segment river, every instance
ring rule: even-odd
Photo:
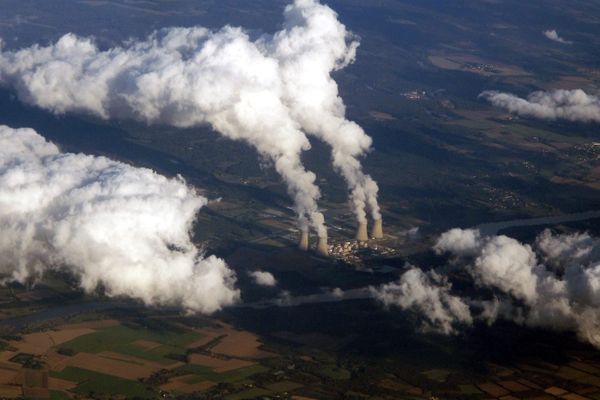
[[[521,219],[481,224],[474,227],[474,228],[479,230],[483,235],[495,235],[501,230],[514,227],[533,226],[558,224],[568,222],[584,221],[590,219],[600,218],[600,210],[595,211],[590,211],[578,213],[568,214],[557,216],[541,217],[537,218]]]

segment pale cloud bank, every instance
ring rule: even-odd
[[[387,307],[395,306],[405,310],[414,310],[423,316],[422,330],[427,331],[434,331],[446,334],[456,333],[456,325],[464,324],[471,325],[472,317],[468,306],[460,297],[450,294],[451,285],[441,276],[434,272],[426,273],[416,267],[412,267],[400,277],[398,281],[371,288],[372,295]]]
[[[555,235],[548,230],[540,234],[532,245],[525,244],[506,236],[483,236],[476,230],[453,229],[441,235],[434,248],[439,254],[452,254],[451,267],[463,269],[470,276],[474,287],[489,289],[493,295],[484,299],[471,297],[454,291],[447,279],[433,271],[427,273],[413,266],[395,282],[370,289],[375,297],[388,307],[394,306],[415,312],[420,315],[427,329],[447,334],[456,332],[460,326],[468,326],[478,320],[490,324],[499,319],[510,320],[523,325],[575,332],[580,339],[600,348],[600,269],[600,240],[585,233]]]
[[[600,122],[600,97],[589,94],[580,89],[570,90],[538,91],[532,93],[526,98],[521,98],[513,94],[494,91],[485,91],[481,93],[479,97],[485,99],[495,106],[524,117],[532,117],[547,120],[557,120],[561,119],[576,122]]]
[[[106,295],[131,297],[148,305],[177,306],[188,312],[212,313],[239,300],[239,292],[235,287],[235,274],[219,257],[205,256],[191,243],[190,234],[198,210],[208,202],[180,178],[169,179],[145,168],[138,168],[102,157],[60,152],[58,148],[31,129],[14,129],[0,125],[0,264],[0,273],[5,281],[34,282],[49,270],[65,271],[74,276],[86,292],[93,292],[101,287]]]
[[[253,279],[256,284],[262,286],[272,287],[277,285],[277,282],[274,276],[270,272],[257,270],[258,271],[253,271],[248,273]]]

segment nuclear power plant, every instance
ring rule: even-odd
[[[303,251],[307,251],[309,246],[309,235],[308,231],[303,230],[301,234],[300,240],[298,245],[299,249]]]
[[[316,253],[322,256],[329,256],[328,241],[327,237],[319,236],[317,244],[315,249]],[[298,244],[298,248],[303,251],[309,251],[309,231],[302,231],[300,239]]]
[[[372,238],[376,239],[380,239],[383,238],[383,234],[382,219],[378,219],[374,220],[374,223],[371,234]]]
[[[367,223],[365,222],[360,222],[359,221],[356,235],[356,239],[361,242],[369,241],[368,240],[367,227]]]
[[[327,237],[319,237],[316,249],[316,251],[319,255],[324,256],[329,256],[329,250],[328,248]]]
[[[368,243],[370,239],[383,239],[383,223],[381,218],[374,220],[371,232],[371,236],[368,235],[368,226],[367,222],[358,222],[354,244],[350,241],[343,241],[335,240],[331,247],[326,236],[319,236],[314,251],[319,255],[325,257],[334,256],[339,256],[355,250],[365,248],[365,246],[375,246],[372,248],[377,249],[378,244],[374,242],[370,244]],[[308,251],[311,247],[309,237],[309,231],[302,230],[298,246],[301,251]]]

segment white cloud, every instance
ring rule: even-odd
[[[341,288],[337,287],[331,291],[331,294],[336,298],[341,299],[344,297],[345,293]]]
[[[434,273],[427,274],[416,267],[412,267],[400,277],[398,281],[371,288],[372,295],[387,307],[395,306],[405,310],[413,310],[423,316],[423,329],[427,331],[434,331],[446,334],[455,333],[456,324],[464,324],[469,325],[473,322],[468,305],[460,297],[450,294],[451,285],[442,277]]]
[[[479,96],[487,100],[495,106],[519,115],[533,117],[540,119],[551,120],[563,119],[575,122],[600,122],[600,100],[597,96],[589,94],[580,89],[573,90],[556,90],[548,92],[541,91],[533,92],[525,99],[519,97],[513,94],[494,91],[485,91]]]
[[[478,251],[471,273],[480,285],[497,287],[519,299],[529,302],[535,301],[537,296],[537,276],[533,270],[537,263],[536,257],[530,246],[524,245],[513,239],[505,236],[496,236],[487,241]]]
[[[471,231],[454,230],[441,236],[437,248],[459,257],[460,263],[471,276],[475,285],[492,289],[496,296],[494,301],[464,298],[464,302],[482,311],[473,318],[492,323],[498,318],[512,320],[520,324],[563,330],[573,330],[581,338],[600,348],[600,320],[597,316],[600,312],[600,240],[587,234],[553,235],[548,230],[537,236],[535,248],[505,236],[481,237]],[[467,238],[468,246],[463,246],[464,240],[455,240],[456,246],[448,245],[448,237]],[[472,242],[472,237],[480,237]]]
[[[400,231],[396,234],[400,237],[403,237],[408,239],[411,240],[417,239],[420,235],[420,231],[419,227],[413,227],[408,229]]]
[[[558,42],[564,44],[572,44],[572,42],[566,40],[559,36],[558,32],[555,30],[545,30],[547,31],[543,31],[543,35],[547,38],[553,41]]]
[[[37,279],[47,270],[64,270],[75,276],[85,291],[92,292],[101,286],[108,296],[127,296],[151,305],[177,305],[190,312],[210,313],[239,300],[239,291],[234,288],[235,275],[222,260],[213,256],[204,257],[189,239],[197,211],[207,202],[180,178],[169,179],[145,168],[137,168],[107,158],[60,152],[58,148],[30,129],[14,129],[0,125],[0,263],[0,273],[8,280],[23,282]]]
[[[433,249],[439,254],[446,252],[451,252],[458,255],[466,255],[473,254],[481,245],[481,238],[479,230],[468,229],[464,230],[459,228],[454,228],[442,234],[438,239]]]
[[[264,286],[272,287],[277,285],[277,282],[275,278],[270,272],[257,270],[258,271],[253,271],[248,273],[254,280],[254,281],[257,285]]]
[[[536,238],[536,245],[542,257],[548,262],[559,268],[563,269],[570,264],[576,264],[589,263],[595,260],[600,260],[600,239],[593,237],[588,233],[583,233],[577,232],[572,234],[554,235],[550,230],[546,230]]]

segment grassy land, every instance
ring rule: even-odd
[[[234,400],[251,399],[272,394],[272,392],[266,389],[260,388],[253,388],[248,390],[230,395],[224,398],[227,400]]]
[[[50,400],[69,400],[70,398],[68,395],[63,392],[59,391],[51,391],[50,394]]]
[[[176,369],[177,372],[196,374],[201,380],[207,380],[215,382],[236,383],[244,380],[255,374],[264,372],[269,369],[260,365],[255,365],[222,373],[216,373],[209,367],[192,364],[187,364]],[[188,382],[192,384],[196,382]]]
[[[466,395],[477,395],[482,394],[481,390],[478,389],[475,385],[469,384],[462,384],[464,385],[459,385],[460,391]]]
[[[75,392],[83,395],[87,395],[93,393],[99,393],[113,395],[123,395],[127,397],[133,397],[152,398],[156,397],[155,393],[148,387],[138,382],[96,372],[74,367],[68,367],[60,372],[51,372],[50,376],[80,383],[74,390]]]
[[[351,375],[349,371],[343,368],[338,367],[334,364],[325,364],[320,367],[318,371],[316,371],[319,375],[328,377],[333,379],[340,380],[345,380],[349,379]]]
[[[303,385],[295,382],[289,381],[283,381],[267,385],[267,388],[272,391],[278,393],[285,392],[289,392],[293,390],[297,389],[303,386]]]
[[[165,356],[169,354],[184,354],[186,345],[200,338],[202,336],[195,332],[185,332],[185,333],[166,331],[153,331],[146,329],[137,329],[126,326],[119,325],[86,335],[81,336],[60,346],[78,352],[96,353],[104,351],[112,351],[145,359],[158,362],[166,362]],[[153,349],[145,349],[132,343],[138,340],[144,340],[157,342],[163,344]]]
[[[62,348],[68,349],[74,352],[97,353],[104,351],[110,351],[133,356],[157,362],[172,363],[171,354],[185,354],[187,345],[201,338],[201,334],[194,332],[140,328],[128,325],[118,325],[79,337],[61,345]],[[61,372],[53,372],[52,376],[80,383],[74,391],[77,393],[87,395],[93,392],[112,395],[123,394],[129,397],[154,397],[154,393],[146,386],[138,382],[94,372],[79,368],[69,367]],[[186,364],[174,370],[180,374],[194,374],[186,379],[186,383],[192,384],[207,381],[230,383],[248,383],[251,376],[269,370],[260,364],[221,373],[215,372],[211,367],[193,364]],[[144,348],[133,343],[140,340],[150,341],[162,344],[153,348]],[[261,392],[255,395],[265,394]]]
[[[431,370],[425,371],[424,374],[426,376],[430,379],[439,382],[445,382],[448,377],[451,373],[453,371],[442,369],[433,369]]]

